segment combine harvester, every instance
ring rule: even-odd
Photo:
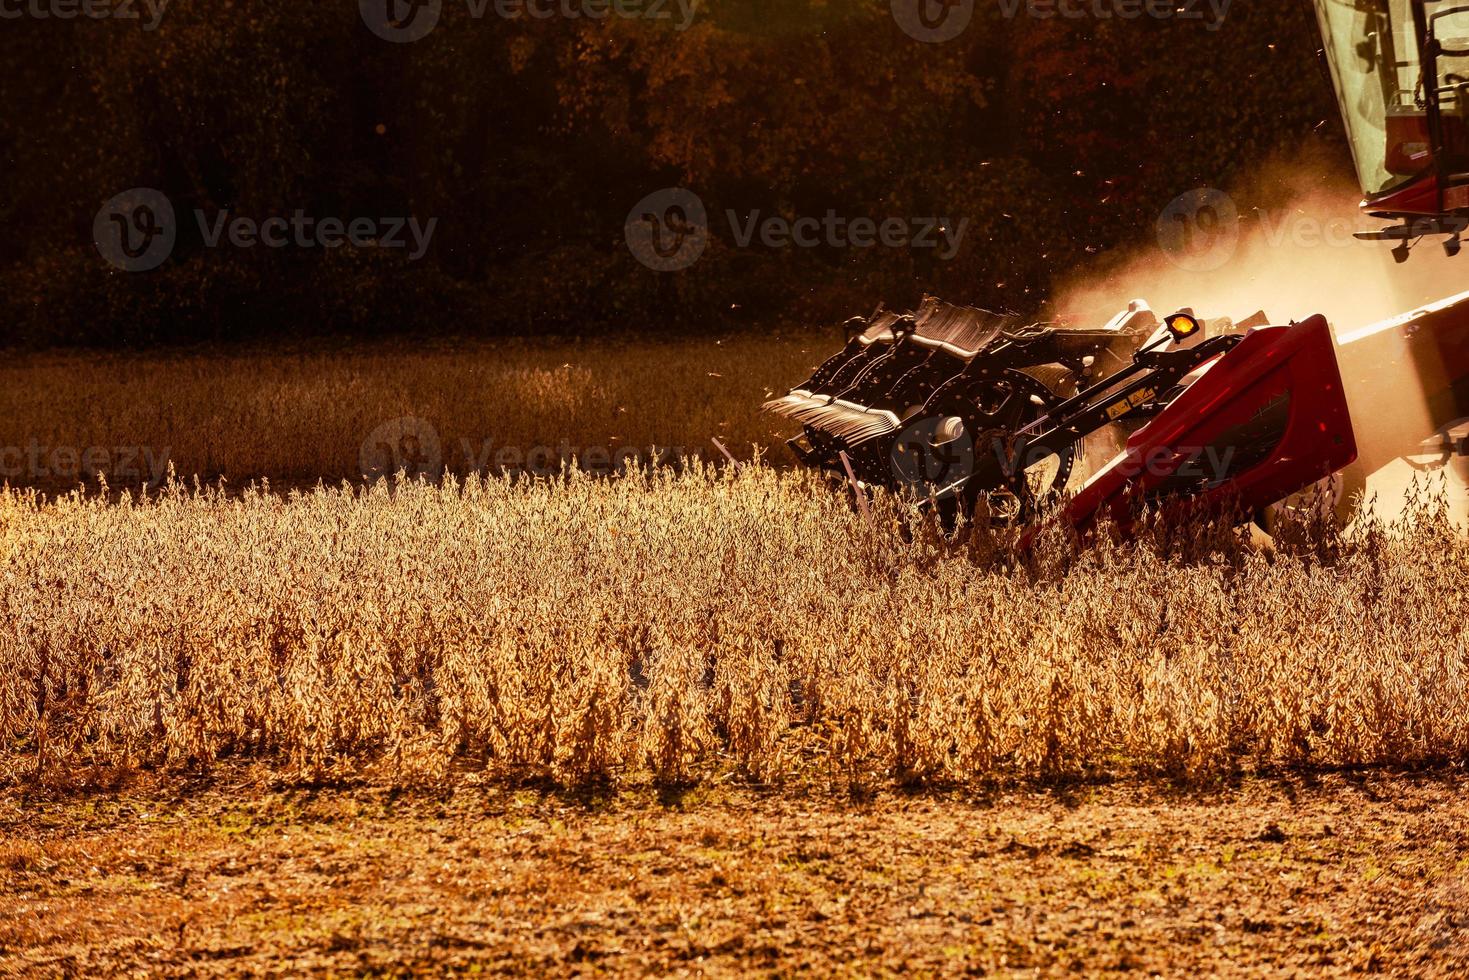
[[[951,520],[985,500],[998,523],[1024,523],[1053,494],[1075,491],[1062,514],[1080,531],[1105,515],[1125,530],[1142,504],[1258,515],[1330,476],[1346,509],[1370,491],[1395,492],[1422,468],[1450,471],[1469,449],[1469,291],[1387,321],[1337,336],[1320,314],[1276,326],[1261,312],[1241,322],[1200,319],[1189,309],[1160,318],[1140,300],[1096,330],[1034,323],[929,299],[907,315],[883,311],[848,324],[850,342],[805,382],[765,407],[804,425],[789,445],[801,461],[861,488],[872,486],[909,494]],[[1424,240],[1440,240],[1453,257],[1469,224],[1469,0],[1314,0],[1365,199],[1361,209],[1391,225],[1357,237],[1394,242],[1393,255],[1400,263]],[[1453,479],[1455,518],[1468,518],[1463,480]]]

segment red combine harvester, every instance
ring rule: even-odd
[[[1349,492],[1367,490],[1374,475],[1404,461],[1469,457],[1469,296],[1469,292],[1342,336],[1320,315],[1273,326],[1263,312],[1241,322],[1198,319],[1190,309],[1160,319],[1140,300],[1096,330],[1034,323],[929,299],[912,314],[883,311],[849,323],[849,343],[802,384],[765,407],[802,422],[803,432],[788,443],[801,461],[851,483],[906,493],[950,519],[971,512],[982,496],[998,522],[1024,523],[1051,494],[1075,491],[1063,514],[1081,531],[1105,515],[1126,529],[1141,504],[1257,514],[1336,473]],[[1446,0],[1314,0],[1365,199],[1363,211],[1392,224],[1358,237],[1390,241],[1400,262],[1424,239],[1441,239],[1449,256],[1457,254],[1469,220],[1469,3]],[[1077,466],[1122,432],[1121,451],[1079,483]]]

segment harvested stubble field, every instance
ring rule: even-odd
[[[945,540],[882,500],[869,520],[813,478],[764,465],[541,480],[471,476],[278,492],[241,486],[251,470],[285,481],[350,472],[363,439],[387,417],[413,414],[452,439],[582,447],[622,439],[686,446],[720,432],[734,448],[771,441],[757,402],[811,362],[800,343],[678,346],[656,363],[648,345],[259,359],[244,356],[37,362],[7,369],[10,445],[167,445],[179,471],[229,475],[234,487],[0,497],[0,776],[4,781],[0,970],[358,970],[459,967],[701,970],[804,964],[819,969],[1390,967],[1422,972],[1463,968],[1465,841],[1446,816],[1467,802],[1459,767],[1469,755],[1469,667],[1462,620],[1469,545],[1422,505],[1393,528],[1305,529],[1273,550],[1254,549],[1226,529],[1199,527],[1075,555],[1053,534],[1022,564],[989,532]]]

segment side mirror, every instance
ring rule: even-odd
[[[1429,25],[1429,34],[1440,55],[1452,57],[1469,57],[1469,6],[1458,6],[1431,14]]]

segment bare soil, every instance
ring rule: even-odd
[[[891,793],[865,799],[792,785],[771,793],[710,785],[680,795],[635,788],[600,797],[457,783],[452,790],[403,793],[371,786],[301,789],[270,785],[257,771],[221,769],[209,782],[145,781],[105,794],[37,799],[12,791],[0,798],[0,975],[498,973],[822,974],[1101,973],[1463,976],[1469,972],[1469,778],[1464,774],[1343,774],[1246,780],[1203,790],[1158,784],[1079,785],[964,795]]]

